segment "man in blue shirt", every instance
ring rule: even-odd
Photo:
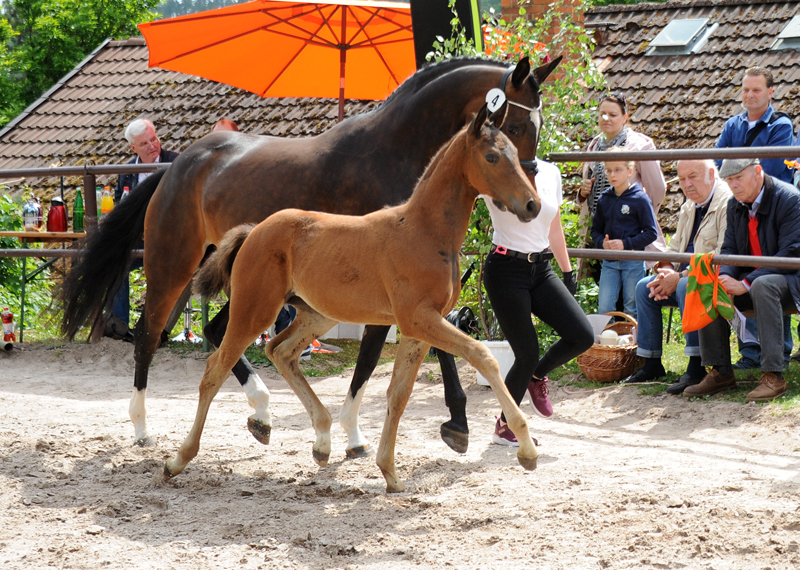
[[[774,90],[772,73],[767,68],[753,67],[746,70],[742,83],[741,98],[744,112],[729,119],[726,123],[716,144],[717,148],[781,146],[790,146],[794,144],[792,120],[785,114],[774,110],[771,103]],[[777,159],[761,159],[761,165],[764,172],[784,182],[792,184],[792,175],[782,158]],[[717,167],[721,166],[721,161],[717,161]]]
[[[770,103],[774,92],[774,83],[772,74],[767,68],[753,67],[746,70],[742,81],[741,98],[744,112],[729,119],[726,123],[716,144],[716,148],[782,146],[792,146],[794,142],[792,120],[784,113],[775,111]],[[734,367],[738,369],[749,369],[758,368],[761,360],[761,346],[756,343],[739,343],[739,350],[742,357]],[[792,173],[785,164],[783,158],[777,159],[764,159],[759,161],[764,173],[784,182],[792,184]],[[792,348],[792,341],[789,315],[784,320],[785,328],[784,351],[787,362]],[[757,320],[751,319],[747,321],[748,330],[755,338],[758,333]],[[722,161],[717,161],[717,166],[721,167]]]

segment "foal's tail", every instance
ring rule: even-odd
[[[90,318],[94,327],[104,306],[127,274],[131,259],[131,253],[143,235],[145,215],[150,201],[167,169],[161,169],[152,174],[134,188],[124,202],[118,204],[85,240],[85,255],[76,261],[65,278],[58,294],[58,298],[63,307],[64,316],[61,325],[62,332],[70,341]]]
[[[193,291],[205,298],[210,298],[215,296],[222,290],[229,292],[232,267],[235,259],[243,243],[255,226],[254,224],[244,224],[231,229],[226,233],[217,249],[203,264],[196,274],[193,280]]]

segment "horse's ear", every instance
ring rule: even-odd
[[[543,65],[533,70],[533,74],[536,81],[538,85],[541,85],[550,74],[558,65],[563,58],[563,56],[558,56],[558,57]]]
[[[499,109],[489,115],[488,122],[495,126],[498,130],[501,129],[507,115],[508,107],[508,102],[509,101],[505,100]]]
[[[530,63],[528,57],[524,56],[518,63],[515,68],[511,77],[513,88],[520,89],[530,72]]]
[[[488,115],[488,105],[489,104],[485,103],[478,112],[475,117],[471,126],[474,136],[479,137],[481,134],[481,130],[485,123]]]

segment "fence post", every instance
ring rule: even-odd
[[[83,177],[84,200],[85,208],[84,218],[85,232],[90,233],[96,229],[98,223],[97,214],[96,185],[96,178],[95,174],[87,172]]]

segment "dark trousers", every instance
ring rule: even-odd
[[[484,284],[500,327],[515,356],[515,360],[506,377],[505,384],[518,405],[522,400],[533,375],[540,378],[589,349],[594,341],[593,330],[581,308],[552,269],[549,261],[530,263],[524,260],[490,252],[485,263]],[[552,345],[540,360],[537,334],[531,319],[532,313],[556,331],[561,338]]]

